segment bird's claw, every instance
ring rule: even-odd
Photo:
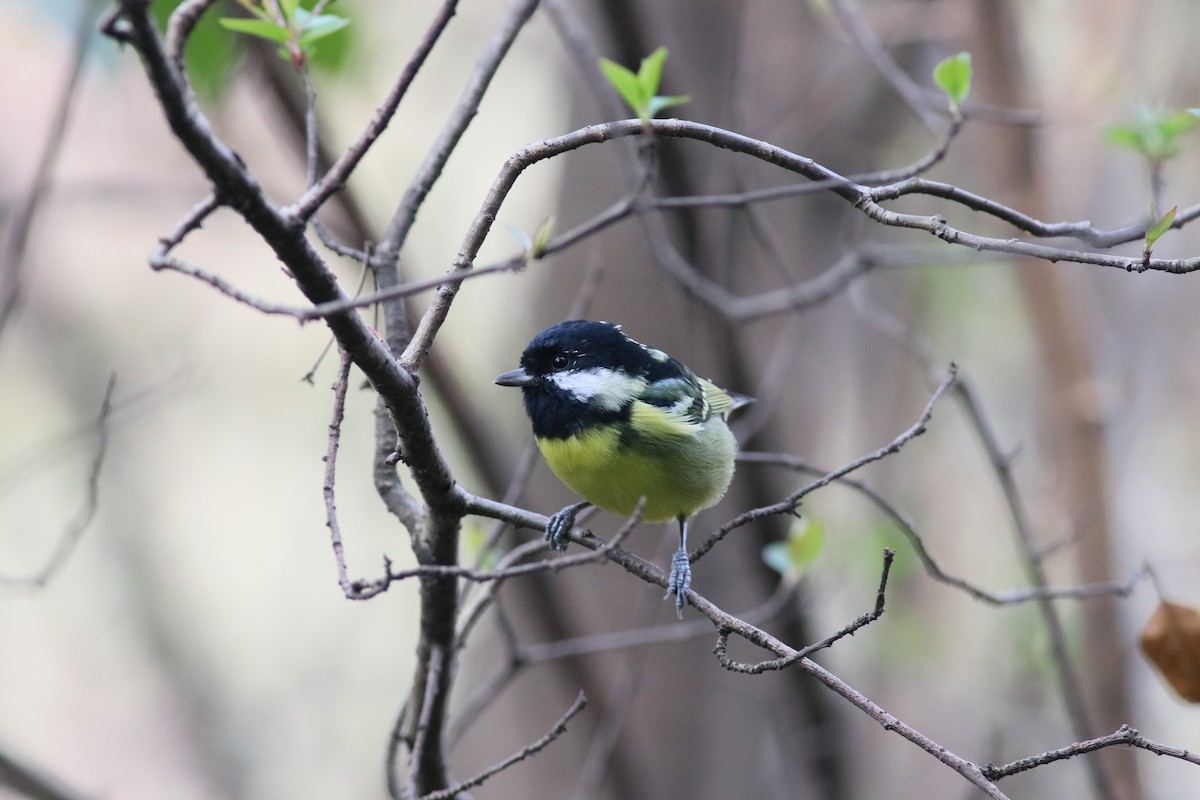
[[[671,569],[668,579],[667,591],[664,600],[675,594],[675,603],[678,617],[682,619],[682,610],[687,601],[687,592],[690,587],[691,579],[691,566],[686,550],[680,548],[673,556]]]
[[[556,551],[565,551],[569,543],[570,532],[574,526],[576,515],[584,504],[573,504],[562,509],[550,517],[545,529],[545,538],[551,548]]]

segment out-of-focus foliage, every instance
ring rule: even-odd
[[[198,95],[205,100],[215,100],[227,82],[236,61],[237,51],[233,35],[222,29],[213,15],[205,14],[199,20],[185,50],[185,65]],[[183,0],[152,0],[151,9],[160,26],[165,28],[169,16]]]
[[[969,95],[972,75],[971,57],[969,52],[960,52],[941,61],[934,67],[933,76],[936,83],[948,97],[952,109],[958,109]]]
[[[763,550],[763,558],[767,565],[784,576],[796,576],[813,562],[823,549],[824,541],[824,527],[821,523],[810,518],[805,518],[792,525],[785,540],[768,544]]]
[[[350,22],[348,18],[326,13],[317,13],[316,5],[309,10],[299,4],[299,0],[280,0],[276,3],[254,2],[250,0],[239,0],[240,5],[251,14],[253,18],[225,17],[218,19],[221,26],[232,31],[258,37],[281,45],[278,51],[280,57],[290,61],[298,67],[305,65],[316,51],[316,43],[346,28]]]
[[[240,24],[262,22],[248,18],[236,21],[206,13],[199,20],[185,50],[185,61],[189,76],[198,95],[204,101],[213,102],[218,99],[231,77],[242,46],[236,31]],[[308,54],[307,63],[317,69],[335,72],[343,67],[353,46],[352,33],[345,18],[324,14],[310,19],[307,11],[313,7],[315,0],[304,0],[295,6],[294,17],[306,37],[300,40]],[[151,8],[160,26],[165,27],[168,17],[183,0],[152,0]],[[283,43],[287,41],[286,34],[284,39],[267,38]],[[324,21],[327,16],[341,24]],[[320,38],[320,47],[312,46]]]
[[[1146,105],[1140,105],[1135,108],[1132,121],[1112,125],[1105,129],[1105,138],[1109,143],[1135,151],[1152,163],[1160,163],[1179,154],[1181,137],[1200,124],[1200,109],[1191,109],[1172,111],[1157,110]]]

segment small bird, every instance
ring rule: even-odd
[[[666,597],[673,596],[680,617],[692,577],[687,551],[688,518],[720,501],[731,481],[737,444],[726,422],[730,413],[753,399],[719,388],[664,352],[635,341],[613,323],[572,319],[547,328],[534,337],[521,356],[519,368],[496,377],[495,384],[521,388],[537,445],[555,475],[585,499],[552,515],[544,533],[552,548],[564,550],[577,513],[590,505],[629,517],[645,497],[642,515],[649,522],[677,519],[680,530],[680,545],[673,557]]]

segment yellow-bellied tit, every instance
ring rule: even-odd
[[[732,479],[737,444],[727,424],[728,414],[753,399],[721,389],[667,354],[631,339],[615,324],[574,319],[551,326],[535,336],[521,355],[520,367],[494,379],[498,385],[520,387],[538,447],[556,476],[586,500],[566,507],[551,517],[545,534],[553,549],[564,550],[577,513],[590,504],[624,517],[632,514],[644,496],[644,521],[679,520],[680,545],[673,558],[666,597],[673,595],[680,616],[691,580],[691,567],[686,548],[688,518],[720,501]]]

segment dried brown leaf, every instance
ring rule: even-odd
[[[1141,632],[1140,642],[1143,652],[1164,678],[1181,697],[1191,702],[1200,702],[1200,612],[1190,607],[1162,601]]]

